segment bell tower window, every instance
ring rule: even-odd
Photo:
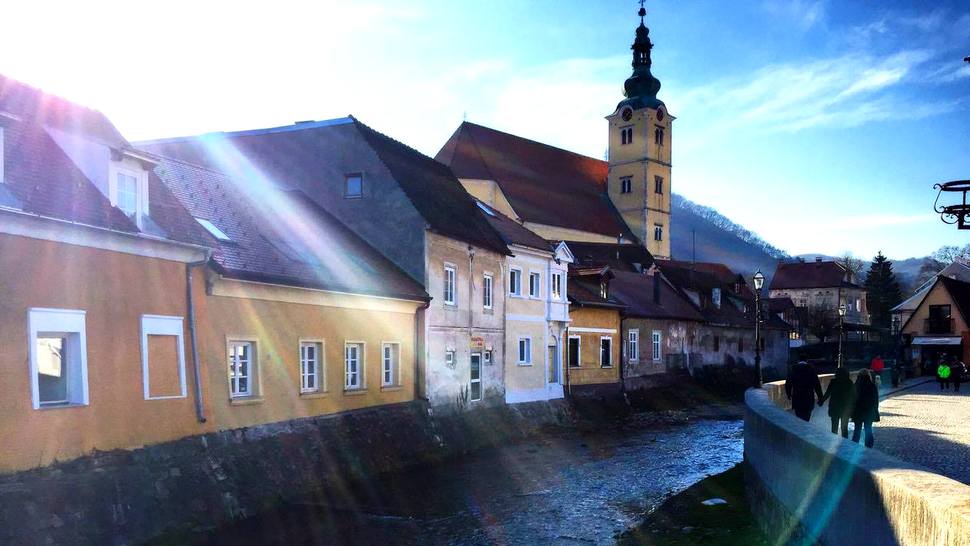
[[[620,179],[621,185],[621,193],[626,194],[632,192],[632,177],[623,177]]]
[[[655,132],[655,141],[656,145],[660,146],[664,146],[664,129],[661,127],[656,127]]]
[[[663,187],[664,181],[663,177],[659,176],[655,176],[655,193],[660,194],[664,193]]]
[[[631,144],[633,141],[633,127],[626,127],[621,129],[621,144],[624,145]]]

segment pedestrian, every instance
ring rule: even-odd
[[[967,366],[960,360],[954,358],[954,362],[951,366],[951,379],[953,382],[955,392],[960,392],[960,387],[962,382],[967,380]]]
[[[833,434],[840,432],[843,438],[848,438],[848,423],[853,414],[854,405],[855,389],[848,370],[843,367],[836,370],[834,379],[829,384],[824,395],[818,402],[820,407],[826,400],[829,400],[828,414],[831,420],[831,430]]]
[[[941,359],[938,367],[936,373],[940,386],[941,391],[949,389],[952,370],[945,360]]]
[[[880,420],[878,409],[879,399],[878,391],[869,370],[863,369],[859,373],[855,383],[855,402],[852,416],[854,427],[852,441],[858,443],[863,430],[865,431],[865,446],[870,448],[874,446],[873,423]]]
[[[880,354],[876,354],[874,358],[870,361],[870,368],[873,373],[873,377],[878,387],[881,384],[882,374],[885,368],[885,364]]]
[[[823,397],[821,386],[817,373],[811,365],[804,361],[800,362],[792,366],[785,384],[786,395],[791,402],[795,415],[805,421],[810,421],[812,412],[817,400]]]

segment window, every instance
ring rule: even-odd
[[[657,241],[662,241],[663,239],[663,226],[660,224],[655,224],[654,227],[654,240]]]
[[[255,359],[255,343],[248,341],[229,341],[228,370],[230,389],[230,398],[244,397],[251,396],[255,393],[253,372]]]
[[[663,187],[664,185],[664,181],[663,177],[659,176],[655,176],[655,193],[660,194],[664,193]]]
[[[632,177],[620,177],[621,189],[621,193],[625,194],[632,192]]]
[[[158,399],[182,398],[187,396],[185,373],[183,329],[183,319],[179,317],[171,317],[151,315],[142,315],[141,320],[141,339],[143,382],[143,392],[145,400]]]
[[[85,317],[85,312],[78,310],[46,309],[35,308],[29,311],[29,344],[32,385],[32,400],[34,409],[50,407],[88,404]]]
[[[713,305],[717,308],[721,308],[721,292],[720,288],[712,288],[712,301]]]
[[[116,206],[129,217],[133,219],[137,219],[138,207],[138,190],[139,182],[138,177],[132,174],[123,172],[116,172]]]
[[[580,367],[580,336],[569,336],[567,343],[567,362],[569,367]]]
[[[664,146],[664,129],[661,127],[656,127],[655,132],[655,144],[659,146]]]
[[[493,355],[493,351],[491,350],[486,350],[483,354],[483,359],[485,364],[487,365],[492,363]]]
[[[471,401],[478,401],[482,399],[481,370],[481,360],[482,358],[480,353],[472,353],[470,359],[470,371],[469,396]]]
[[[455,351],[451,350],[447,350],[445,354],[445,365],[449,368],[455,368]]]
[[[201,218],[195,218],[197,222],[201,225],[213,236],[220,241],[230,241],[231,239],[226,233],[216,226],[209,220]]]
[[[483,307],[486,309],[493,309],[493,276],[489,274],[485,274],[483,277]]]
[[[455,305],[456,303],[455,297],[456,279],[456,269],[454,266],[446,265],[444,269],[444,278],[443,297],[445,305]]]
[[[620,128],[621,134],[621,145],[631,144],[633,141],[633,128],[631,127]]]
[[[398,375],[400,346],[396,343],[384,343],[382,346],[382,386],[388,387],[396,385],[398,381]]]
[[[633,329],[628,331],[628,358],[630,362],[637,362],[639,359],[639,330]]]
[[[531,272],[529,276],[529,297],[536,298],[540,297],[540,286],[541,278],[540,273]]]
[[[318,392],[324,389],[322,385],[324,376],[322,363],[323,355],[323,346],[321,342],[301,342],[300,347],[300,363],[301,385],[301,392],[305,393]]]
[[[563,294],[562,283],[563,277],[562,273],[553,273],[551,283],[551,296],[554,301],[561,301],[563,298]]]
[[[362,198],[362,175],[358,173],[356,174],[350,174],[345,176],[345,190],[344,194],[345,198]]]
[[[522,274],[521,270],[517,269],[511,269],[509,277],[509,294],[515,296],[521,296],[521,280]]]
[[[612,366],[612,341],[611,337],[601,337],[600,354],[600,366],[604,368],[608,368]]]
[[[604,279],[600,283],[600,297],[605,300],[609,299],[609,295],[608,284]]]
[[[531,364],[531,338],[524,337],[518,339],[518,364]]]
[[[658,362],[662,360],[662,335],[660,331],[652,331],[652,358],[654,362]]]
[[[354,342],[345,344],[345,390],[361,389],[363,385],[362,376],[363,359],[364,347],[363,343]]]

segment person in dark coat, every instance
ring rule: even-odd
[[[833,434],[841,431],[842,438],[848,438],[848,423],[852,416],[854,407],[855,389],[848,370],[844,368],[838,368],[835,373],[835,377],[829,384],[824,395],[818,402],[820,407],[827,400],[829,400],[828,414],[831,419],[831,430]]]
[[[855,383],[855,403],[852,417],[854,424],[853,441],[858,443],[863,430],[865,430],[865,446],[871,448],[874,444],[874,440],[872,428],[874,423],[880,420],[878,408],[879,400],[878,390],[868,369],[863,369],[859,373]]]
[[[954,361],[951,364],[951,378],[953,382],[955,392],[960,392],[961,383],[967,380],[967,367],[962,361],[954,357]]]
[[[791,368],[788,379],[785,384],[786,395],[791,402],[795,415],[805,421],[810,421],[812,411],[816,403],[816,399],[821,399],[823,394],[818,376],[813,366],[802,360]]]

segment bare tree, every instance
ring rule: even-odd
[[[849,252],[844,252],[836,261],[849,273],[851,282],[857,282],[858,276],[862,272],[864,265],[863,261],[852,256]]]
[[[821,305],[813,305],[808,307],[805,316],[805,326],[809,333],[824,343],[830,337],[836,333],[838,322],[835,311],[827,306]]]

